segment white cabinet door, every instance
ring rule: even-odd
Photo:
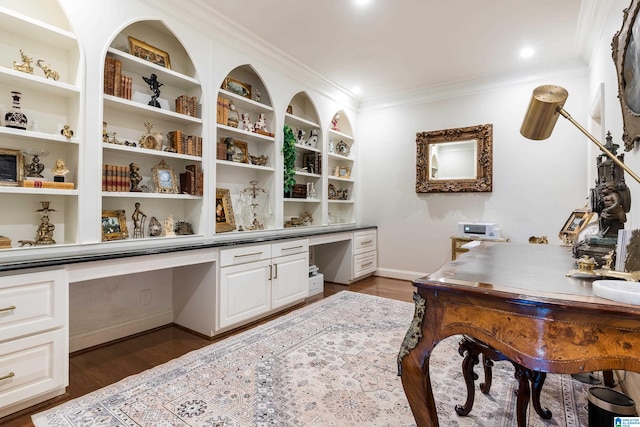
[[[290,303],[306,298],[308,295],[308,252],[276,258],[272,259],[273,268],[271,309],[275,309]]]
[[[242,322],[269,311],[270,307],[270,286],[271,266],[270,259],[256,262],[220,268],[219,308],[220,306],[218,329]]]

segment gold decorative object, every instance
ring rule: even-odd
[[[139,146],[144,148],[151,149],[156,149],[157,140],[151,132],[152,127],[153,129],[153,124],[149,122],[145,122],[144,125],[147,130],[147,132],[140,137],[139,142]]]
[[[13,63],[13,67],[15,70],[31,74],[33,74],[32,59],[32,58],[26,55],[22,49],[20,49],[21,59],[22,57],[22,63],[17,63],[15,60]]]
[[[531,236],[528,240],[529,243],[534,244],[548,244],[548,241],[547,236]]]
[[[569,271],[565,276],[584,275],[598,277],[610,277],[622,279],[629,281],[640,281],[640,271],[623,272],[621,271],[612,270],[611,266],[613,259],[613,251],[603,258],[605,258],[606,263],[602,268],[598,269],[595,268],[596,264],[595,259],[587,255],[582,256],[581,258],[577,260],[578,268]]]
[[[254,165],[265,166],[268,160],[268,156],[263,155],[259,156],[249,155],[249,157],[250,163]]]
[[[60,132],[67,140],[68,141],[70,141],[74,134],[73,130],[71,130],[70,126],[66,124],[65,124]]]
[[[178,194],[178,185],[173,168],[165,163],[164,158],[160,163],[152,168],[152,176],[155,187],[155,193],[161,193]]]
[[[50,64],[46,65],[44,65],[44,61],[40,59],[36,61],[36,64],[42,69],[44,73],[46,78],[51,78],[56,81],[59,80],[59,74],[57,71],[53,70],[50,68]]]
[[[51,212],[55,212],[55,209],[51,208],[49,201],[41,201],[41,208],[35,212],[42,212],[41,222],[37,229],[35,240],[19,240],[18,242],[21,247],[27,245],[27,246],[42,245],[51,245],[56,243],[53,238],[53,234],[55,229],[55,225],[50,223],[49,214]]]

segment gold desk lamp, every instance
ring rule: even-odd
[[[568,96],[567,90],[557,85],[543,85],[534,89],[530,103],[521,127],[520,132],[524,137],[533,140],[543,140],[548,138],[551,134],[559,116],[561,115],[572,123],[615,163],[640,184],[640,177],[612,153],[582,126],[567,112],[562,108]],[[615,277],[633,281],[640,280],[640,272],[623,272],[612,270],[608,267],[595,270],[592,262],[587,259],[578,260],[579,269],[570,271],[567,275],[578,274],[585,274],[599,276]]]

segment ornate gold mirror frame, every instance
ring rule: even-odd
[[[622,137],[625,147],[625,152],[633,149],[635,143],[640,140],[640,37],[638,33],[640,29],[640,22],[636,22],[640,5],[640,0],[632,0],[631,5],[624,12],[623,24],[621,30],[616,33],[612,41],[612,53],[617,72],[618,82],[618,94],[621,104],[623,120],[623,133]],[[635,29],[636,38],[632,37]]]
[[[492,152],[492,124],[484,124],[475,126],[416,133],[417,150],[416,161],[416,193],[447,192],[492,192],[492,171],[493,167]],[[430,147],[441,144],[474,141],[476,145],[475,154],[476,169],[474,178],[452,179],[435,179],[433,171],[438,167],[430,152]]]

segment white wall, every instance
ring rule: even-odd
[[[574,126],[561,117],[550,139],[538,142],[527,140],[518,133],[534,88],[542,84],[555,84],[565,87],[571,93],[564,108],[579,121],[586,117],[589,101],[587,97],[588,75],[585,70],[522,83],[511,83],[481,91],[476,90],[447,99],[392,106],[387,108],[370,108],[360,113],[359,122],[360,166],[361,222],[378,226],[378,262],[380,275],[403,278],[419,276],[433,272],[451,257],[450,236],[456,234],[457,221],[497,222],[505,236],[515,243],[526,243],[530,236],[547,235],[551,244],[560,244],[557,234],[573,210],[583,206],[587,201],[585,152],[588,141]],[[494,165],[492,193],[420,194],[415,193],[416,132],[462,127],[487,123],[493,124],[493,153]]]

